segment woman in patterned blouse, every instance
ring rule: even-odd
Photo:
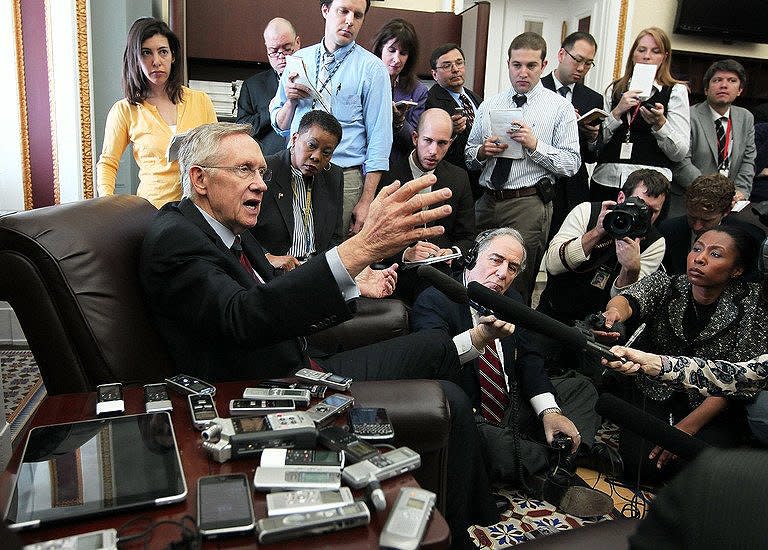
[[[687,274],[671,277],[661,272],[649,275],[608,302],[604,314],[607,328],[617,321],[646,322],[646,328],[637,343],[638,347],[663,355],[715,358],[731,361],[744,361],[766,352],[768,341],[768,328],[764,321],[768,315],[768,307],[759,284],[745,282],[741,276],[757,255],[757,244],[743,230],[730,226],[719,226],[698,237],[687,259]],[[717,446],[739,445],[747,434],[742,406],[721,397],[702,398],[697,391],[675,392],[679,388],[660,379],[641,375],[636,378],[636,387],[629,392],[628,399],[648,412],[687,433]],[[673,473],[674,467],[658,472],[675,457],[660,447],[646,450],[642,441],[629,433],[622,433],[620,448],[628,470],[634,475],[641,463],[645,471],[644,480],[659,480]]]

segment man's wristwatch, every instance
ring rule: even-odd
[[[549,414],[555,414],[553,413],[562,414],[561,408],[555,407],[550,407],[542,410],[539,414],[539,419],[541,420],[545,416]]]

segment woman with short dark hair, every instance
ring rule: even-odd
[[[139,185],[137,193],[159,207],[168,202],[180,200],[182,193],[178,163],[167,159],[167,149],[172,136],[203,124],[216,122],[216,115],[211,101],[204,92],[193,90],[182,85],[180,64],[182,60],[179,40],[164,22],[151,18],[141,18],[134,22],[129,32],[123,57],[122,80],[124,98],[113,105],[107,117],[102,153],[97,166],[97,183],[99,195],[113,194],[120,160],[129,143],[133,145],[133,156],[139,168]]]

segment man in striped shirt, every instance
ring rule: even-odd
[[[523,235],[530,259],[530,269],[516,278],[515,285],[528,303],[544,252],[552,214],[553,185],[557,176],[573,176],[579,169],[581,161],[575,112],[569,101],[546,88],[539,82],[546,63],[546,41],[536,33],[527,32],[515,37],[508,50],[508,64],[511,89],[486,99],[480,106],[465,149],[465,155],[468,169],[482,169],[480,184],[485,193],[476,202],[476,220],[478,230],[507,226],[516,228]]]

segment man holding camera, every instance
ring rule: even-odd
[[[609,201],[580,204],[568,214],[561,228],[552,240],[544,257],[548,279],[538,307],[539,311],[568,324],[601,310],[608,300],[622,289],[658,269],[665,254],[665,241],[652,224],[656,221],[669,194],[670,182],[665,176],[654,170],[640,168],[629,175],[615,202]]]

